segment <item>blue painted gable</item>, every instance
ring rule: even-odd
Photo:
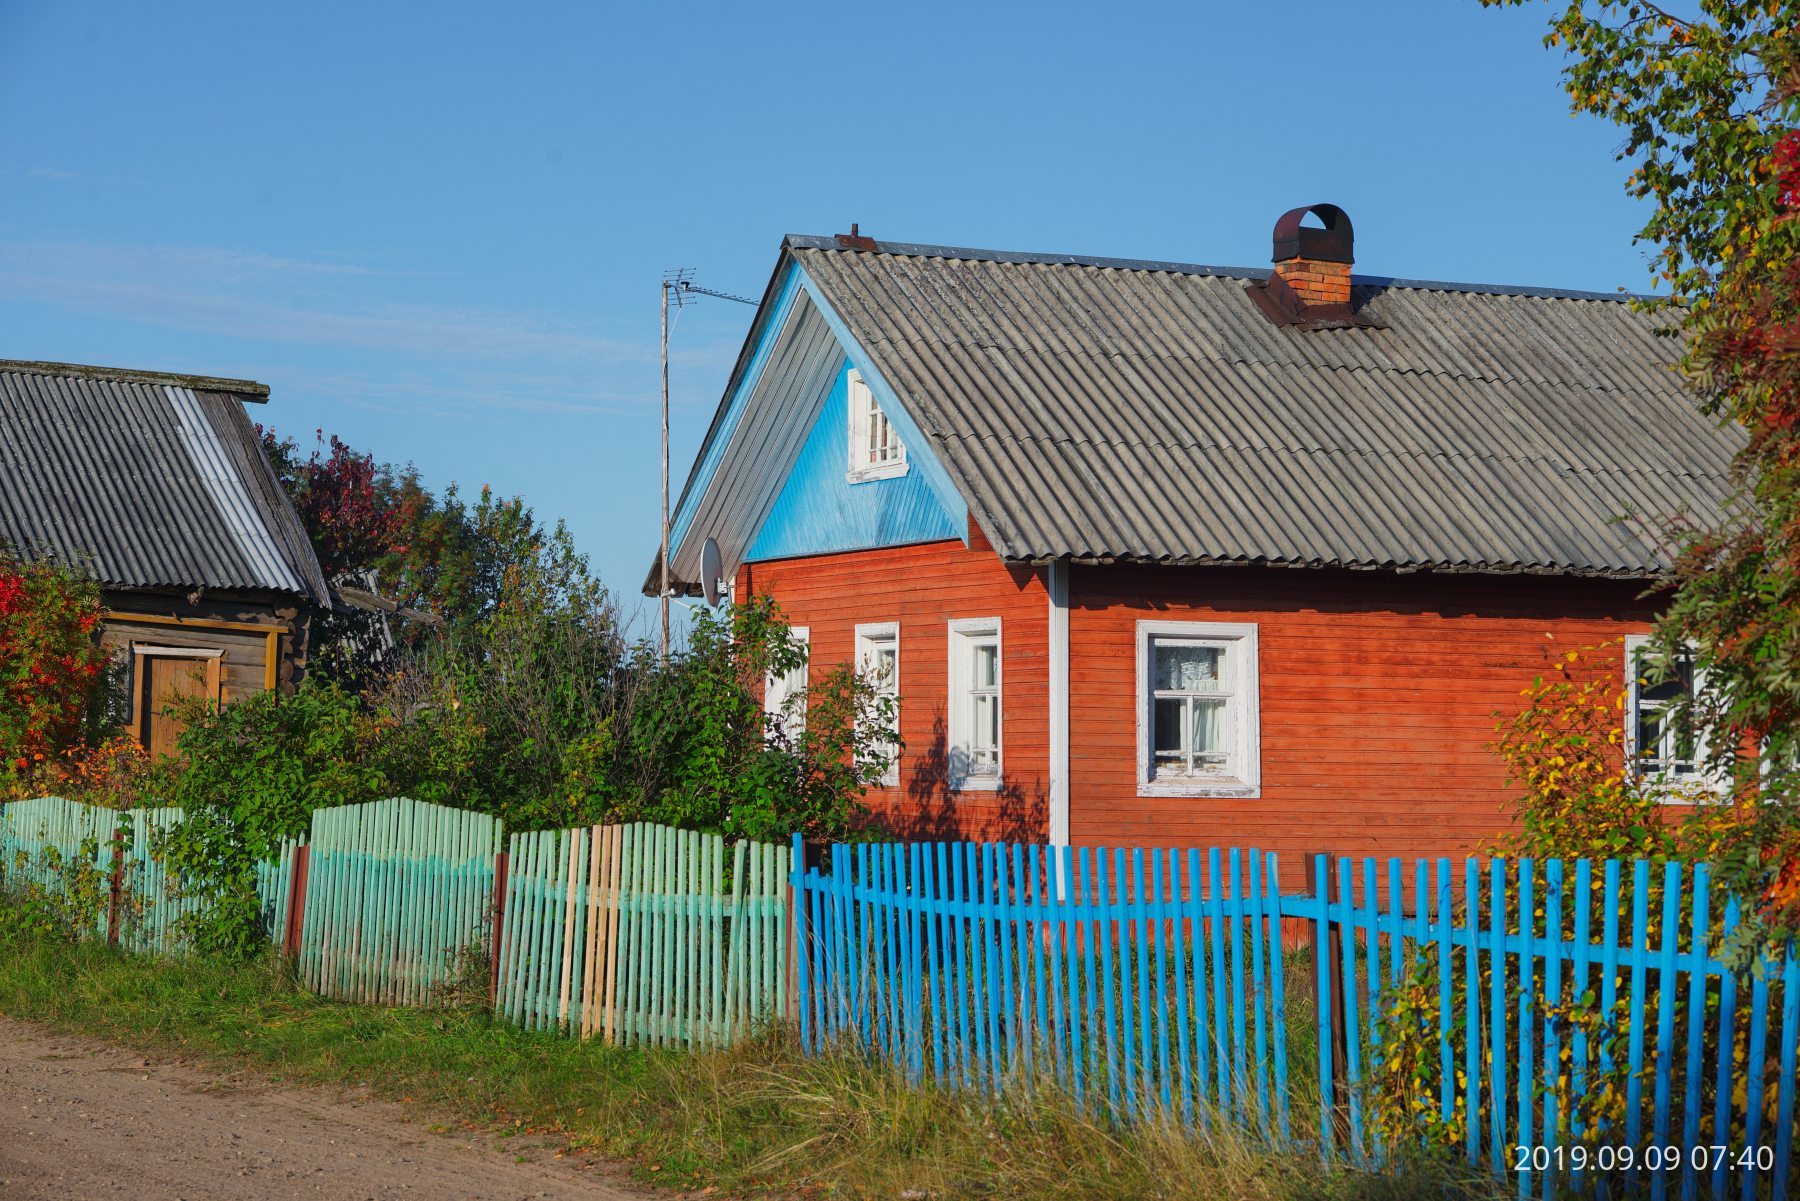
[[[920,460],[930,453],[909,441],[906,445],[910,469],[902,476],[856,483],[848,481],[848,375],[850,364],[847,359],[837,370],[830,393],[774,503],[752,543],[747,562],[966,537],[966,516],[949,513],[933,490]]]

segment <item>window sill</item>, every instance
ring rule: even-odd
[[[993,775],[971,776],[950,784],[952,792],[994,792],[999,790],[1001,781],[999,774]]]
[[[907,474],[910,465],[905,461],[862,469],[854,469],[847,472],[847,481],[851,484],[867,483],[885,479],[902,477]]]
[[[1136,793],[1140,797],[1219,798],[1260,799],[1260,784],[1229,778],[1210,779],[1138,780]]]

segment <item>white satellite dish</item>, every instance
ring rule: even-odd
[[[721,598],[723,565],[720,548],[713,538],[709,537],[703,542],[700,565],[703,594],[708,604],[717,606]]]

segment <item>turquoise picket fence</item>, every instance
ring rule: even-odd
[[[180,807],[115,810],[50,796],[0,804],[0,877],[7,875],[46,889],[63,889],[67,883],[66,865],[89,856],[104,893],[95,918],[95,934],[140,953],[173,953],[183,949],[187,936],[186,920],[203,904],[162,861],[160,839],[184,818]],[[284,842],[276,859],[259,865],[258,880],[266,931],[275,938],[286,909],[296,842]],[[111,903],[116,879],[118,904]]]
[[[1468,861],[1314,861],[1310,894],[1281,893],[1276,857],[1254,851],[1064,848],[964,843],[832,846],[829,870],[808,866],[796,841],[793,866],[797,1009],[805,1047],[850,1044],[887,1058],[916,1078],[1003,1094],[1047,1084],[1112,1119],[1226,1123],[1274,1142],[1368,1163],[1392,1152],[1386,1140],[1454,1137],[1460,1153],[1532,1196],[1613,1188],[1614,1195],[1786,1197],[1793,1173],[1800,1036],[1800,969],[1793,951],[1750,972],[1729,971],[1712,950],[1740,920],[1735,905],[1718,906],[1704,868],[1629,863]],[[1386,1053],[1430,1051],[1405,1077],[1429,1102],[1376,1123],[1374,1099]],[[1284,952],[1282,927],[1306,929],[1310,950]],[[1403,990],[1416,1004],[1392,1017]]]
[[[497,855],[502,844],[502,826],[497,818],[402,798],[315,811],[306,856],[300,923],[290,944],[301,980],[318,993],[347,1000],[394,1005],[431,1005],[454,975],[486,957]]]
[[[559,1030],[618,1043],[720,1047],[742,1037],[762,1021],[781,1015],[785,1004],[786,850],[777,844],[727,843],[722,837],[643,823],[516,834],[510,841],[497,979],[496,1011],[525,1028]]]

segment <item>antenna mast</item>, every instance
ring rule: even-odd
[[[659,663],[667,663],[670,645],[670,601],[671,597],[669,459],[669,384],[668,361],[669,335],[669,307],[672,296],[678,309],[695,302],[703,295],[754,306],[759,302],[744,297],[702,287],[693,283],[693,269],[682,268],[665,272],[660,285],[661,334],[661,542],[659,599],[660,617]]]

